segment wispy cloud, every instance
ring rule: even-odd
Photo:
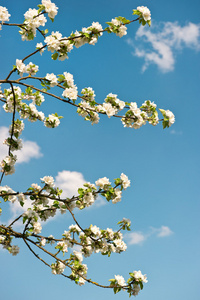
[[[146,237],[143,233],[139,232],[131,232],[133,233],[129,233],[125,235],[128,240],[129,244],[133,245],[134,244],[141,244],[145,239],[146,241]]]
[[[154,235],[155,236],[158,238],[161,238],[169,236],[173,234],[173,231],[167,226],[162,226],[159,228],[150,227],[150,228],[147,233],[139,232],[135,232],[127,233],[125,236],[126,241],[127,239],[128,244],[132,245],[136,245],[136,244],[140,245],[149,238]]]
[[[23,141],[23,148],[19,151],[14,152],[17,156],[17,163],[21,163],[28,162],[33,158],[39,158],[43,156],[43,155],[39,146],[36,142],[30,141]],[[0,126],[0,162],[7,154],[8,156],[8,147],[2,143],[9,135],[8,132],[9,129],[6,127],[2,126],[1,128]]]
[[[181,27],[177,22],[165,22],[158,24],[154,22],[150,29],[146,27],[141,26],[136,33],[135,40],[131,39],[127,39],[127,43],[134,49],[133,55],[144,59],[144,64],[142,68],[143,72],[148,68],[150,64],[156,64],[160,70],[164,73],[169,72],[174,70],[175,58],[177,50],[181,50],[186,47],[198,51],[200,50],[200,24],[189,23],[186,25]]]
[[[169,236],[173,234],[172,230],[168,227],[166,226],[161,226],[161,228],[157,229],[157,237],[158,237],[160,238]]]
[[[177,131],[173,129],[173,130],[170,131],[170,134],[177,135],[182,135],[184,133],[181,131]]]

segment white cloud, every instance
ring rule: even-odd
[[[133,55],[139,57],[144,58],[144,64],[142,68],[142,72],[146,70],[150,64],[156,64],[160,70],[164,73],[169,72],[174,70],[175,60],[175,55],[177,52],[177,50],[181,50],[185,47],[198,51],[200,50],[200,24],[189,23],[186,25],[181,27],[177,22],[168,22],[157,24],[153,21],[153,25],[150,29],[146,27],[141,26],[136,33],[135,41],[129,38],[127,42],[130,46],[134,48]]]
[[[58,172],[58,174],[55,179],[55,183],[59,188],[63,190],[63,194],[61,194],[65,197],[70,197],[78,195],[78,193],[77,191],[79,187],[83,187],[83,184],[87,182],[86,181],[83,176],[82,173],[74,171],[69,171],[65,170],[61,172]]]
[[[21,151],[18,151],[17,156],[18,158],[17,163],[29,162],[31,158],[39,158],[43,156],[43,155],[40,150],[40,148],[36,142],[30,141],[23,141],[23,147]]]
[[[156,237],[161,238],[161,237],[165,237],[169,236],[173,234],[173,231],[167,226],[163,226],[163,225],[159,228],[150,227],[149,231],[147,233],[137,232],[127,233],[125,236],[126,241],[127,239],[128,244],[133,245],[140,244],[140,245],[146,240],[151,237],[151,236],[156,235]]]
[[[23,141],[23,148],[19,151],[15,151],[14,154],[16,154],[18,158],[17,161],[17,163],[29,162],[32,158],[39,158],[43,156],[43,155],[41,152],[40,148],[36,142],[30,141]],[[9,129],[6,127],[2,126],[1,128],[0,126],[0,162],[7,154],[8,156],[8,147],[2,143],[9,135],[8,132]]]
[[[172,235],[173,233],[169,227],[165,226],[161,226],[160,230],[159,228],[158,230],[157,237],[164,237]]]
[[[177,135],[182,135],[184,133],[181,131],[177,131],[173,129],[173,130],[170,131],[170,134]]]
[[[126,235],[127,238],[128,236],[129,242],[130,245],[136,244],[140,244],[146,239],[145,235],[140,232],[133,232]]]

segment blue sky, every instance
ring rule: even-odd
[[[95,182],[98,178],[106,176],[112,180],[124,172],[131,181],[131,187],[125,191],[121,202],[114,205],[101,202],[92,208],[77,213],[78,220],[85,226],[95,224],[100,227],[117,229],[116,223],[124,217],[132,220],[132,232],[124,237],[128,247],[127,251],[119,255],[115,254],[108,258],[96,254],[85,260],[89,268],[88,276],[103,284],[107,284],[109,279],[118,274],[128,278],[128,272],[139,269],[147,276],[149,281],[137,299],[161,300],[174,300],[199,299],[199,286],[198,279],[200,263],[199,258],[200,243],[199,200],[199,114],[200,44],[199,1],[134,1],[76,0],[69,2],[57,0],[56,5],[60,8],[53,24],[47,23],[48,31],[57,30],[67,36],[73,31],[89,26],[94,21],[99,21],[104,27],[106,22],[119,15],[131,19],[133,10],[139,5],[147,6],[152,12],[152,28],[140,28],[138,22],[128,25],[128,34],[121,39],[113,35],[104,34],[95,46],[86,45],[71,52],[68,60],[61,62],[50,60],[50,53],[46,51],[42,56],[36,55],[29,60],[39,65],[39,76],[44,76],[48,73],[60,74],[66,71],[72,73],[79,92],[85,87],[92,87],[99,102],[103,101],[108,93],[118,94],[119,99],[129,102],[135,101],[140,105],[146,100],[155,101],[159,108],[168,109],[175,113],[176,123],[168,129],[163,130],[161,124],[155,127],[147,125],[137,130],[124,128],[119,119],[101,116],[100,123],[93,126],[78,115],[74,108],[47,97],[42,107],[46,115],[55,112],[64,116],[59,127],[55,129],[49,129],[38,123],[25,123],[24,139],[26,147],[17,165],[15,174],[4,178],[3,185],[7,184],[15,190],[24,191],[34,182],[40,183],[40,178],[46,175],[54,176],[58,184],[65,183],[65,193],[70,193],[69,179],[82,183],[86,181]],[[79,287],[60,276],[52,275],[19,241],[20,253],[15,257],[4,251],[0,251],[2,299],[35,299],[37,289],[37,298],[50,300],[56,297],[73,297],[73,299],[99,299],[103,297],[111,299],[128,299],[128,294],[121,292],[115,296],[111,290],[100,289],[89,285]],[[3,27],[1,33],[1,62],[0,75],[3,80],[16,62],[16,58],[21,59],[31,52],[42,39],[38,36],[33,42],[22,42],[17,28]],[[35,8],[39,2],[32,0],[26,1],[2,0],[1,5],[6,6],[11,15],[10,22],[23,22],[23,14],[30,8]],[[43,229],[46,234],[60,234],[73,222],[69,215],[63,215],[48,223]],[[0,109],[0,135],[2,142],[6,135],[6,127],[10,125],[11,116]],[[16,208],[3,205],[4,212],[0,218],[3,224],[16,213]],[[0,146],[0,155],[4,156],[4,146]]]

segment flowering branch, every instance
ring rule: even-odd
[[[42,0],[37,9],[29,9],[24,15],[25,19],[22,24],[14,23],[4,23],[9,21],[10,15],[5,7],[0,6],[0,30],[2,25],[19,27],[22,40],[33,41],[38,31],[44,39],[44,44],[38,43],[35,50],[26,56],[22,60],[16,59],[16,64],[4,80],[0,80],[0,84],[9,84],[10,88],[0,91],[0,101],[4,103],[3,108],[5,112],[13,114],[8,138],[3,142],[8,146],[8,154],[0,163],[2,175],[0,181],[1,185],[4,175],[13,174],[15,170],[14,166],[17,159],[13,152],[21,149],[23,145],[19,137],[24,129],[24,119],[34,122],[38,120],[44,122],[45,127],[54,128],[59,126],[61,117],[56,112],[46,117],[42,111],[38,111],[37,107],[41,106],[45,99],[44,95],[50,96],[58,100],[71,105],[77,108],[77,113],[93,125],[99,122],[99,115],[105,115],[120,118],[124,127],[138,129],[147,122],[155,127],[161,120],[164,128],[171,126],[176,119],[170,110],[159,109],[163,117],[159,119],[156,103],[146,100],[139,108],[136,102],[125,102],[119,99],[116,94],[109,93],[102,104],[96,101],[94,90],[90,87],[83,88],[80,95],[77,87],[74,83],[73,75],[67,72],[57,75],[48,73],[43,77],[35,76],[40,67],[31,62],[25,64],[24,62],[37,53],[42,54],[45,49],[51,51],[53,60],[66,60],[74,46],[78,48],[86,44],[95,45],[99,38],[104,32],[113,33],[120,37],[127,35],[127,25],[137,21],[143,25],[151,25],[151,13],[147,7],[141,6],[133,11],[133,15],[137,15],[136,19],[130,21],[123,17],[117,17],[106,23],[109,27],[104,28],[97,22],[93,22],[90,26],[79,31],[72,32],[69,37],[63,37],[61,33],[57,31],[48,35],[48,29],[41,30],[40,26],[44,27],[47,21],[46,14],[52,22],[57,14],[58,8],[51,0]],[[109,228],[103,230],[92,224],[85,229],[78,221],[73,211],[75,208],[81,210],[94,204],[98,196],[104,197],[107,201],[115,204],[121,201],[122,191],[130,186],[130,181],[126,175],[122,173],[119,178],[115,178],[113,186],[107,177],[100,178],[93,184],[88,182],[78,189],[78,195],[70,198],[62,196],[62,190],[55,186],[53,176],[44,176],[41,180],[43,188],[34,182],[25,192],[16,192],[6,185],[0,187],[0,196],[4,202],[14,203],[18,202],[24,211],[8,225],[0,225],[0,244],[14,256],[18,254],[20,248],[16,245],[12,245],[13,238],[22,239],[33,255],[51,269],[53,274],[59,274],[70,279],[80,286],[87,282],[103,288],[111,288],[116,293],[124,289],[131,295],[136,296],[143,287],[143,283],[147,282],[146,275],[142,275],[141,271],[136,271],[129,273],[130,277],[127,281],[120,275],[115,275],[115,278],[109,280],[111,285],[102,285],[87,278],[87,265],[82,263],[83,257],[87,258],[96,252],[109,256],[113,253],[120,253],[126,250],[127,246],[123,240],[122,230],[130,230],[131,220],[124,218],[118,222],[119,229],[115,231]],[[42,223],[55,216],[57,212],[64,213],[69,212],[75,224],[70,225],[63,233],[62,237],[54,238],[51,234],[47,237],[40,234],[42,230]],[[54,261],[50,264],[34,251],[33,247],[36,247]],[[25,83],[30,79],[40,83],[41,88]],[[13,227],[21,222],[23,223],[21,232],[14,231]],[[57,85],[62,94],[56,95],[51,89]],[[15,80],[10,79],[13,73],[19,74],[19,78]],[[68,275],[64,273],[67,266],[71,273]],[[123,116],[118,114],[122,110],[127,110]],[[29,203],[28,209],[24,210],[25,203]],[[68,258],[61,259],[61,255],[65,256],[68,252]],[[74,245],[79,246],[79,251],[74,250]],[[25,91],[21,90],[20,86],[25,87]],[[55,250],[49,251],[50,245]],[[17,112],[20,119],[16,119]]]

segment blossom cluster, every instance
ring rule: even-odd
[[[23,93],[20,87],[13,86],[14,92],[14,96],[11,88],[7,89],[5,89],[3,94],[1,95],[6,99],[6,103],[2,106],[6,112],[14,113],[14,108],[15,106],[15,110],[19,112],[21,118],[23,119],[27,119],[32,122],[34,122],[38,120],[43,121],[45,126],[53,128],[58,126],[60,122],[59,119],[62,117],[60,117],[56,114],[49,115],[49,117],[45,118],[45,116],[43,112],[37,110],[36,106],[40,106],[45,99],[44,98],[43,94],[38,91],[34,92],[29,86]],[[24,102],[25,101],[32,101],[29,105]]]
[[[138,15],[139,17],[139,24],[140,22],[143,26],[147,24],[146,23],[150,26],[151,24],[151,15],[150,10],[146,7],[142,6],[138,6],[136,10],[133,10],[133,15]]]
[[[64,231],[63,236],[63,240],[58,242],[54,248],[57,249],[63,253],[63,255],[68,252],[68,248],[73,246],[76,242],[75,233],[79,238],[79,242],[78,244],[82,246],[79,252],[74,250],[69,259],[65,260],[65,266],[70,264],[72,271],[70,278],[72,279],[80,285],[82,285],[85,283],[87,276],[87,265],[82,263],[83,257],[89,257],[93,253],[100,253],[104,255],[109,255],[113,252],[119,253],[126,250],[126,245],[122,239],[122,235],[120,231],[114,232],[112,229],[108,228],[105,230],[101,230],[96,226],[90,225],[90,227],[82,231],[76,223],[75,225],[71,224],[68,231]],[[51,265],[53,274],[59,274],[64,271],[64,266],[59,264],[62,268],[58,267],[57,262]]]
[[[79,105],[77,112],[80,116],[84,117],[85,120],[89,120],[93,124],[99,123],[99,113],[106,114],[109,118],[117,115],[119,111],[123,110],[124,108],[128,109],[124,116],[121,117],[122,124],[126,127],[137,129],[146,124],[147,121],[150,124],[156,126],[159,122],[158,113],[156,109],[157,105],[149,100],[145,101],[139,109],[136,102],[129,103],[118,99],[116,94],[109,93],[105,99],[105,103],[101,104],[96,103],[94,91],[89,87],[82,90],[81,94],[83,95],[82,100]],[[175,121],[174,115],[171,111],[167,110],[160,109],[160,110],[164,117],[163,122],[163,128],[168,127],[172,125]]]
[[[26,73],[30,75],[30,76],[34,75],[39,71],[39,67],[31,62],[27,65],[26,65],[21,61],[23,60],[16,59],[16,66],[13,66],[19,71],[17,72],[21,75],[19,76],[23,76],[23,73]]]
[[[29,8],[29,10],[24,14],[25,20],[22,26],[20,26],[21,30],[19,32],[22,36],[22,40],[33,40],[36,35],[36,32],[39,27],[42,26],[44,27],[47,21],[47,20],[43,13],[48,13],[49,18],[53,21],[57,13],[58,7],[57,9],[56,5],[49,0],[42,0],[42,4],[38,5],[39,9],[33,9]]]
[[[163,128],[169,127],[170,126],[175,122],[175,117],[173,113],[169,110],[158,109],[161,111],[161,112],[164,118],[163,123]]]
[[[0,23],[1,21],[3,25],[3,22],[8,21],[9,21],[9,17],[11,16],[8,12],[7,8],[5,7],[0,6]]]
[[[48,16],[50,19],[54,19],[57,14],[58,10],[58,8],[55,4],[50,1],[52,0],[42,0],[42,5],[37,5],[40,7],[40,11],[44,10],[47,14],[48,12]]]
[[[121,290],[127,290],[127,291],[129,294],[129,296],[134,295],[132,296],[137,296],[140,290],[143,289],[143,283],[148,283],[146,275],[143,275],[140,270],[138,271],[134,271],[131,273],[129,273],[130,277],[126,282],[123,276],[119,275],[115,275],[115,277],[116,278],[108,280],[111,282],[110,285],[114,289],[114,293],[116,293],[120,291]]]
[[[47,36],[44,41],[46,43],[48,51],[50,51],[55,54],[52,54],[52,59],[56,60],[57,58],[62,61],[68,58],[68,54],[73,48],[73,46],[69,40],[65,37],[63,37],[61,33],[57,31],[56,32],[52,32],[51,35]]]
[[[8,250],[10,254],[13,254],[11,255],[16,256],[19,252],[19,247],[16,245],[12,245],[11,247],[11,238],[8,236],[7,236],[0,234],[0,244],[3,248],[4,249]]]
[[[116,17],[116,18],[111,20],[111,22],[107,22],[108,26],[109,24],[108,32],[112,32],[114,33],[121,38],[123,36],[127,34],[127,27],[123,24],[126,24],[130,22],[130,21],[125,18],[121,17]]]
[[[116,33],[117,36],[121,37],[127,34],[127,28],[123,22],[127,23],[129,21],[121,17],[116,18],[111,20],[113,21],[106,23],[110,25],[103,30],[102,25],[98,22],[94,22],[88,27],[83,27],[81,31],[77,31],[77,30],[68,37],[63,37],[61,33],[57,31],[50,34],[52,35],[47,36],[44,41],[46,43],[48,50],[52,52],[52,59],[56,60],[57,58],[60,60],[64,60],[68,57],[68,53],[72,50],[74,45],[77,49],[78,48],[86,44],[93,45],[97,43],[99,37],[103,35],[103,31],[111,32]],[[41,43],[40,45],[41,49],[43,46]],[[36,48],[39,49],[39,44]],[[127,22],[123,21],[126,20]]]

